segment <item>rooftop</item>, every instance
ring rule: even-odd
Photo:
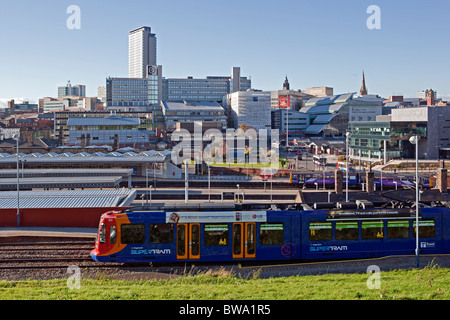
[[[137,126],[141,123],[139,118],[125,118],[119,117],[115,115],[111,115],[111,116],[103,118],[98,117],[94,117],[84,118],[85,117],[77,118],[69,118],[67,122],[67,126],[109,126],[126,125]]]
[[[213,111],[225,111],[217,102],[213,101],[194,101],[188,100],[190,101],[183,100],[185,101],[163,101],[162,104],[164,109],[168,111],[174,111],[178,110],[183,111],[197,111],[195,110],[201,111],[203,110],[208,111],[212,110]]]
[[[313,98],[309,99],[305,104],[305,107],[317,106],[322,105],[328,105],[340,103],[345,103],[347,102],[353,97],[354,93],[346,93],[348,94],[343,94],[330,96]]]

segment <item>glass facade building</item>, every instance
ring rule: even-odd
[[[195,79],[191,77],[185,78],[170,78],[162,80],[162,100],[167,101],[180,101],[184,100],[203,101],[215,101],[221,104],[224,96],[232,92],[233,86],[231,77],[215,77],[209,76],[204,79]],[[251,88],[251,80],[245,77],[240,77],[240,89],[237,91],[245,91]]]

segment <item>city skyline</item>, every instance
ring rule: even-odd
[[[96,96],[97,86],[104,85],[107,77],[126,77],[128,73],[128,35],[130,31],[143,26],[149,26],[158,39],[157,52],[158,64],[163,66],[163,77],[183,78],[190,76],[201,78],[211,75],[228,75],[232,66],[240,66],[242,75],[252,77],[252,88],[264,90],[280,90],[286,74],[293,90],[317,86],[334,87],[334,93],[359,92],[363,70],[369,94],[379,94],[384,97],[395,95],[416,96],[416,92],[431,88],[437,91],[439,96],[450,99],[450,93],[445,76],[450,70],[446,57],[449,44],[445,37],[450,24],[446,17],[450,4],[444,1],[414,2],[362,1],[355,4],[345,1],[287,1],[281,6],[273,1],[258,1],[215,3],[198,0],[194,2],[175,1],[171,3],[136,1],[132,6],[122,2],[90,1],[63,2],[47,1],[43,2],[19,1],[4,3],[0,18],[1,38],[6,50],[2,50],[0,88],[0,107],[8,100],[24,98],[36,102],[38,98],[57,95],[57,87],[65,85],[69,81],[86,85],[86,96]],[[71,4],[80,7],[80,29],[70,30],[65,23],[70,16],[66,10]],[[366,12],[370,5],[380,6],[381,29],[368,29],[367,20],[372,16]]]

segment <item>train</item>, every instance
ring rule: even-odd
[[[110,211],[101,217],[95,247],[91,253],[91,257],[98,262],[137,263],[185,263],[206,262],[210,263],[254,261],[306,261],[374,258],[395,255],[415,255],[416,214],[414,208],[372,208],[368,209],[281,211],[231,211],[209,212],[127,212]],[[450,254],[450,208],[440,207],[423,207],[419,213],[419,236],[420,254]]]
[[[308,188],[320,188],[325,184],[325,188],[333,188],[335,184],[335,177],[334,173],[326,172],[321,173],[319,172],[292,172],[290,175],[290,183]],[[381,190],[381,182],[384,190],[403,188],[415,188],[415,177],[412,175],[405,175],[401,176],[396,174],[383,174],[381,180],[381,175],[377,174],[374,179],[374,183],[377,190]],[[349,181],[348,183],[350,188],[361,188],[362,184],[366,183],[365,178],[365,172],[357,172],[350,169],[349,172]],[[419,176],[419,184],[421,188],[431,188],[433,185],[431,177]],[[346,185],[346,173],[343,174],[343,184]]]

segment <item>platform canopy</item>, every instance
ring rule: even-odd
[[[136,190],[124,189],[114,189],[110,190],[64,190],[42,191],[21,191],[19,196],[20,208],[87,208],[110,207],[125,207],[130,206],[132,202],[136,197]],[[17,208],[17,191],[5,191],[0,193],[0,209],[10,209]]]

